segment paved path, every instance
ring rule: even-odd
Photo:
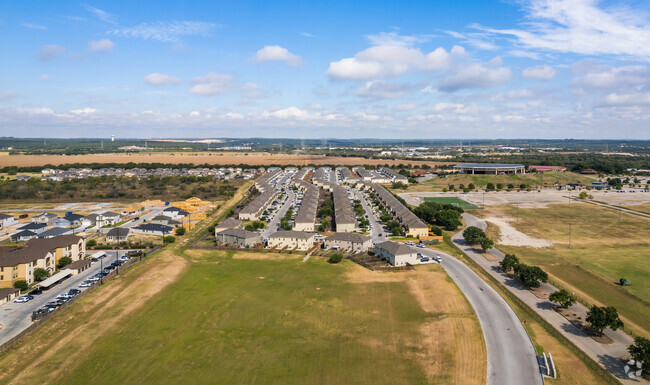
[[[613,344],[601,344],[592,339],[554,310],[553,304],[545,299],[541,299],[525,288],[521,284],[502,272],[497,262],[490,262],[479,252],[467,245],[462,237],[462,231],[451,238],[458,247],[504,285],[510,291],[523,301],[566,337],[607,370],[624,383],[629,384],[648,384],[646,380],[628,380],[623,370],[624,364],[620,358],[627,354],[627,347],[633,343],[633,338],[619,330],[615,332],[608,329],[604,333],[613,340]],[[487,224],[483,220],[466,213],[462,215],[468,226],[475,226],[486,230]],[[588,309],[581,304],[575,304],[570,309],[585,318]],[[542,284],[541,289],[550,294],[558,289],[549,284]],[[498,259],[502,261],[504,254],[495,248],[488,251]]]
[[[542,385],[543,381],[537,359],[535,348],[526,331],[516,314],[503,298],[468,267],[462,262],[451,256],[436,250],[414,247],[419,253],[432,258],[439,254],[442,258],[442,266],[468,299],[476,314],[481,326],[487,349],[487,385]],[[371,234],[374,242],[379,243],[385,241],[385,235],[363,194],[357,191],[355,195],[361,202],[373,226]]]

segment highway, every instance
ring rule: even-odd
[[[31,317],[32,312],[40,308],[49,302],[54,301],[56,296],[62,293],[67,293],[70,289],[75,288],[83,291],[88,288],[80,288],[79,284],[91,276],[101,271],[102,266],[108,266],[118,258],[126,253],[126,250],[118,250],[114,251],[106,250],[107,256],[101,261],[93,262],[89,269],[77,275],[72,276],[66,280],[39,295],[35,295],[33,300],[26,303],[19,303],[9,302],[0,306],[0,346],[10,339],[17,335],[32,324]]]
[[[430,249],[413,247],[413,249],[425,256],[434,257],[439,255],[442,259],[441,265],[465,295],[474,309],[481,325],[487,351],[487,385],[542,385],[543,381],[537,358],[535,348],[526,331],[516,314],[504,299],[467,266],[459,260],[445,253]],[[372,237],[375,244],[385,240],[381,225],[377,223],[377,218],[373,213],[369,203],[358,190],[355,195],[361,198],[362,204],[373,225]]]

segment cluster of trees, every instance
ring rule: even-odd
[[[510,254],[506,254],[505,258],[499,263],[503,271],[507,272],[512,270],[525,287],[540,287],[541,282],[548,283],[548,274],[538,266],[530,266],[519,262],[518,258],[514,255]]]
[[[439,226],[450,231],[457,229],[461,224],[460,218],[464,210],[460,207],[448,204],[441,204],[434,202],[426,202],[421,204],[412,211],[427,224]]]
[[[647,372],[650,362],[650,342],[647,338],[641,337],[635,337],[633,344],[628,347],[628,351],[634,360],[642,363],[643,370]]]
[[[291,230],[291,225],[289,222],[293,213],[293,207],[289,207],[284,217],[281,219],[280,224],[280,228],[284,230]]]
[[[473,226],[468,226],[463,232],[463,236],[466,242],[470,245],[480,245],[483,250],[486,251],[494,245],[493,241],[488,238],[484,232],[484,231],[477,227]]]
[[[266,226],[264,222],[257,220],[250,223],[249,223],[245,226],[245,230],[250,231],[255,231],[259,229],[264,229]]]

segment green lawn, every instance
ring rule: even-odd
[[[578,183],[589,184],[595,179],[571,172],[547,172],[545,173],[523,174],[489,175],[485,174],[478,175],[462,174],[451,175],[444,178],[435,178],[431,180],[431,184],[442,187],[446,187],[450,184],[454,184],[457,189],[461,183],[467,187],[471,182],[477,187],[484,188],[489,182],[494,184],[501,183],[505,185],[512,183],[517,189],[522,183],[535,187],[552,187],[554,183],[564,184],[571,183]]]
[[[519,208],[519,223],[510,222],[518,230],[536,237],[543,238],[555,242],[551,247],[543,248],[517,247],[500,245],[499,248],[506,252],[514,253],[525,262],[540,265],[553,276],[599,302],[617,307],[620,313],[643,330],[646,334],[650,333],[650,256],[648,252],[650,245],[650,220],[632,214],[622,214],[620,223],[618,211],[587,204],[573,204],[571,205],[552,205],[543,209],[531,209]],[[516,208],[512,207],[487,208],[486,216],[497,215],[514,217]],[[616,284],[621,277],[629,279],[633,285],[624,288]],[[569,222],[571,226],[571,248],[568,247],[569,235]]]
[[[192,265],[178,280],[142,308],[137,316],[127,319],[117,333],[102,337],[89,348],[81,363],[57,379],[60,384],[114,384],[117,378],[121,384],[203,383],[226,384],[272,383],[293,384],[319,383],[324,384],[413,384],[426,383],[426,378],[417,362],[410,357],[411,337],[419,335],[419,326],[430,317],[410,294],[404,282],[386,282],[355,285],[340,279],[345,266],[332,266],[320,259],[301,264],[295,260],[242,260],[216,256],[222,253],[216,252]]]
[[[472,204],[466,201],[456,197],[425,197],[424,200],[426,202],[433,202],[441,204],[451,204],[455,206],[459,206],[463,209],[478,209],[479,207]]]

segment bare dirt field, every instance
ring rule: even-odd
[[[502,245],[515,246],[525,246],[535,248],[540,248],[552,246],[552,242],[542,239],[533,237],[518,230],[512,226],[511,222],[515,222],[515,218],[509,217],[500,217],[491,216],[489,217],[483,218],[498,227],[500,236],[497,242]]]
[[[185,163],[219,165],[230,165],[243,164],[259,166],[274,165],[288,165],[305,166],[310,164],[321,165],[346,165],[350,166],[363,165],[382,165],[386,164],[395,165],[402,164],[421,165],[426,164],[430,166],[441,164],[451,164],[447,162],[394,160],[386,159],[367,159],[359,157],[329,157],[322,155],[288,155],[284,154],[274,155],[263,153],[251,153],[247,155],[238,153],[215,153],[205,152],[183,153],[163,152],[159,153],[137,153],[133,154],[125,153],[77,155],[12,155],[0,156],[0,167],[11,166],[43,166],[47,164],[56,165],[77,163]]]

